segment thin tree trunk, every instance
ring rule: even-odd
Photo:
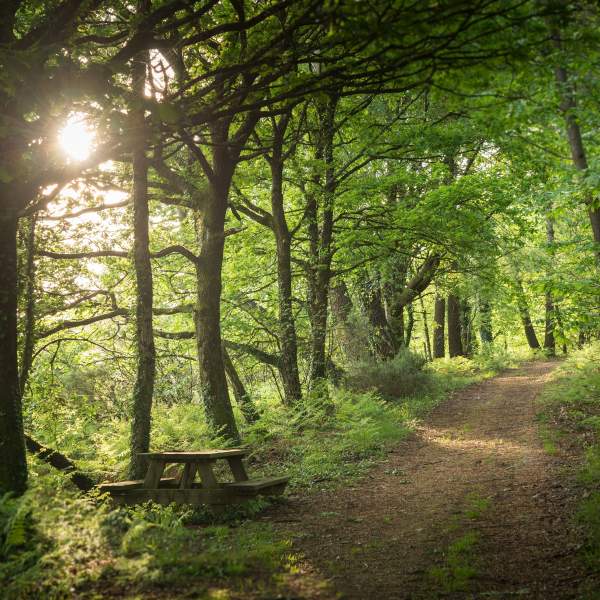
[[[461,336],[462,347],[464,356],[472,357],[474,353],[474,348],[475,342],[472,330],[472,311],[468,300],[464,299],[460,303]]]
[[[562,101],[560,107],[565,119],[567,137],[574,166],[581,171],[588,171],[588,161],[579,123],[576,114],[577,104],[572,84],[570,83],[567,71],[563,66],[556,66],[555,71],[555,78],[560,96]],[[594,205],[594,198],[588,197],[586,201],[593,238],[597,245],[596,250],[596,257],[600,262],[600,209]],[[559,30],[553,30],[552,35],[555,47],[559,50],[563,47]]]
[[[292,405],[302,398],[302,392],[299,374],[297,351],[297,337],[293,312],[292,293],[291,238],[284,210],[283,181],[283,137],[287,121],[279,123],[279,128],[275,126],[276,134],[271,158],[269,162],[271,170],[271,202],[273,222],[273,229],[276,241],[277,257],[279,335],[281,351],[281,362],[280,369],[284,391],[284,400],[287,405]]]
[[[479,301],[479,330],[481,343],[484,346],[493,342],[492,315],[492,311],[491,306],[488,300],[484,300],[480,296]]]
[[[449,294],[447,298],[447,317],[448,339],[448,345],[449,355],[451,358],[464,355],[462,344],[461,327],[461,321],[460,300],[455,294]]]
[[[425,352],[428,362],[433,360],[430,335],[428,323],[428,317],[422,296],[419,296],[419,300],[421,309],[421,313],[423,325],[424,335]]]
[[[131,431],[129,472],[132,479],[142,478],[146,469],[145,462],[139,453],[148,452],[150,444],[151,414],[156,366],[156,355],[153,330],[153,282],[149,243],[148,166],[146,151],[144,107],[141,105],[131,109],[132,136],[135,141],[132,159],[133,165],[133,197],[134,261],[137,299],[136,306],[136,326],[137,370],[133,393],[133,410]],[[146,77],[147,52],[137,54],[132,69],[133,87],[138,99],[143,99]],[[140,4],[141,9],[148,3],[143,0]]]
[[[21,395],[24,394],[32,363],[35,343],[35,312],[36,308],[35,289],[35,244],[36,218],[33,216],[27,220],[27,227],[25,243],[25,251],[26,255],[23,279],[25,288],[23,292],[25,308],[24,313],[24,322],[22,334],[21,360],[20,373],[19,378]]]
[[[545,318],[544,349],[549,356],[555,356],[556,352],[556,341],[555,337],[556,319],[556,308],[552,290],[549,286],[545,292]],[[546,220],[546,237],[549,251],[551,255],[553,254],[554,238],[554,225],[551,218],[547,215]]]
[[[235,399],[247,423],[253,423],[257,421],[259,416],[255,406],[240,377],[234,364],[225,347],[223,347],[223,355],[224,365],[227,377],[232,387]]]
[[[404,344],[407,349],[409,348],[412,336],[414,325],[414,308],[412,302],[407,305],[408,320],[407,324],[406,329]]]
[[[18,222],[16,212],[12,207],[7,206],[12,199],[2,198],[4,205],[0,205],[0,495],[9,491],[19,496],[25,491],[27,482],[27,471],[18,370],[17,341],[17,304],[18,298],[17,275],[17,236]]]
[[[519,311],[525,334],[528,344],[531,349],[540,349],[541,347],[531,320],[529,309],[521,280],[517,278],[516,282],[517,292],[517,302]]]
[[[434,307],[434,319],[433,342],[433,354],[434,358],[444,358],[445,354],[445,321],[446,303],[445,298],[436,295]]]

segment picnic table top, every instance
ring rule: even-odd
[[[196,451],[176,451],[154,452],[141,453],[138,455],[154,460],[161,460],[167,462],[193,462],[205,459],[213,459],[235,457],[241,457],[247,455],[249,451],[245,448],[234,448],[230,449],[208,449]]]

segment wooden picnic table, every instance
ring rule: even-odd
[[[277,495],[282,493],[289,479],[288,477],[275,477],[249,480],[243,460],[249,451],[245,448],[233,449],[213,449],[194,451],[174,451],[141,453],[148,463],[148,468],[145,479],[104,484],[99,487],[101,491],[109,492],[115,501],[122,504],[134,504],[150,500],[160,503],[202,504],[221,505],[242,502],[256,495]],[[225,459],[233,476],[234,482],[219,482],[214,470],[215,462]],[[163,477],[167,465],[182,465],[182,469],[177,477]],[[195,479],[199,474],[200,482],[196,483]]]

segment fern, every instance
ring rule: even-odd
[[[6,494],[0,500],[0,556],[7,557],[15,550],[26,545],[31,527],[31,508],[24,502],[14,498],[10,494]]]

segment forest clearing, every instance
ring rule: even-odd
[[[507,598],[600,599],[600,183],[597,153],[600,122],[600,11],[596,2],[541,0],[5,0],[0,3],[0,599],[167,599],[244,600]]]

